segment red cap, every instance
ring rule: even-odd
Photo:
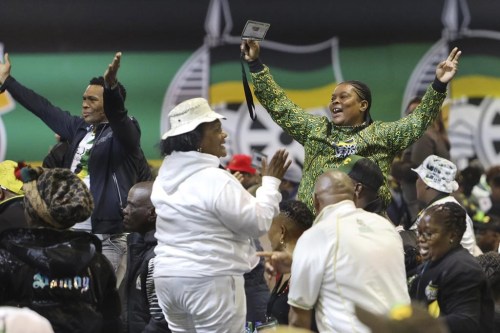
[[[236,171],[248,173],[252,174],[252,175],[256,173],[256,169],[252,167],[252,158],[250,155],[240,154],[235,154],[232,158],[228,164],[226,168],[227,169],[231,171]]]

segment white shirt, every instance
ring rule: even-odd
[[[273,177],[263,176],[262,186],[258,189],[255,197],[246,191],[236,178],[224,169],[219,168],[219,159],[213,155],[193,152],[174,152],[165,158],[154,183],[151,198],[157,213],[156,231],[155,236],[157,240],[154,277],[167,276],[180,276],[195,277],[229,275],[239,275],[251,270],[258,262],[251,240],[267,233],[274,217],[278,214],[281,195],[278,190],[280,180]]]
[[[317,325],[320,332],[371,332],[357,318],[354,311],[354,303],[376,314],[387,314],[394,305],[410,303],[407,287],[402,241],[391,222],[376,214],[357,209],[352,201],[347,200],[324,208],[316,219],[314,225],[301,236],[294,250],[288,303],[292,306],[306,310],[315,308]]]
[[[86,161],[84,161],[85,165],[85,170],[82,170],[77,174],[87,186],[90,191],[90,175],[88,172],[88,159],[90,155],[90,152],[94,144],[95,137],[95,133],[91,129],[86,135],[80,142],[76,152],[73,159],[70,169],[74,173],[78,167],[82,168],[81,163],[82,163],[82,159],[85,155]],[[92,231],[91,217],[88,217],[85,221],[77,223],[71,229],[90,232]]]

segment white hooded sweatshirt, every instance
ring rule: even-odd
[[[224,169],[219,168],[219,159],[212,155],[192,151],[190,152],[174,152],[165,158],[160,168],[158,176],[154,182],[151,199],[156,209],[157,216],[155,236],[157,240],[154,277],[170,276],[185,277],[199,277],[229,275],[240,275],[251,270],[259,262],[251,243],[251,238],[258,238],[269,230],[273,219],[279,212],[280,193],[278,189],[281,180],[273,177],[264,176],[255,198],[244,189],[237,179]]]

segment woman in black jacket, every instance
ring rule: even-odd
[[[73,173],[67,169],[36,169],[24,168],[21,172],[25,183],[23,187],[25,194],[24,200],[26,215],[33,228],[29,229],[20,228],[4,231],[0,237],[0,304],[30,308],[48,319],[57,333],[77,332],[118,332],[120,328],[120,304],[116,286],[116,279],[111,264],[101,253],[101,242],[90,233],[66,230],[75,224],[88,218],[92,212],[93,206],[92,197],[86,185]]]
[[[486,278],[480,266],[474,257],[459,244],[466,227],[466,214],[464,209],[453,201],[428,208],[418,227],[420,252],[424,260],[417,270],[417,274],[410,278],[410,297],[414,300],[424,302],[433,316],[442,318],[448,326],[450,333],[464,332],[492,332],[493,327],[494,305]]]

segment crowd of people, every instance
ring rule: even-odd
[[[288,98],[260,59],[260,43],[249,39],[240,45],[244,60],[248,61],[257,98],[278,125],[305,148],[304,167],[291,163],[286,149],[277,150],[271,158],[257,162],[248,154],[234,154],[225,166],[220,159],[226,157],[224,116],[215,112],[205,98],[193,98],[179,104],[169,112],[169,130],[161,136],[159,147],[163,160],[155,178],[141,149],[139,124],[125,109],[126,90],[117,78],[122,54],[117,53],[102,75],[91,79],[83,94],[81,117],[71,115],[14,79],[8,54],[0,65],[0,91],[8,91],[15,100],[41,120],[62,139],[45,159],[42,168],[8,160],[0,162],[0,319],[5,330],[25,327],[27,332],[222,332],[233,333],[280,330],[283,325],[301,332],[500,332],[500,168],[459,170],[450,158],[450,146],[439,114],[447,86],[456,74],[461,52],[456,48],[436,67],[436,77],[423,96],[413,99],[404,118],[387,124],[371,118],[372,95],[368,86],[360,81],[340,82],[333,91],[329,105],[332,119],[308,114]]]

